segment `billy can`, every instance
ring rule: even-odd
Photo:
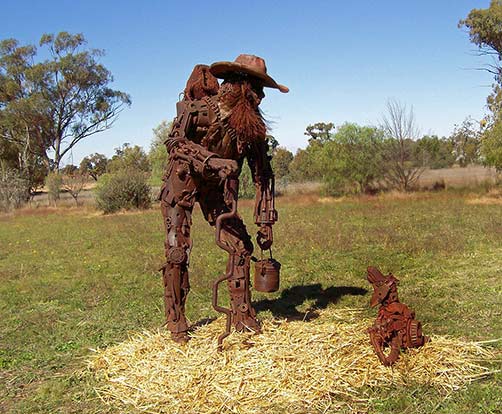
[[[254,288],[258,291],[263,292],[274,292],[279,289],[280,271],[281,264],[276,260],[272,258],[257,260],[255,264],[254,284]]]

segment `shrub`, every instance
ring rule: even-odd
[[[244,199],[253,199],[255,196],[255,186],[253,182],[251,171],[247,163],[244,163],[242,167],[241,173],[239,177],[239,198]]]
[[[431,188],[432,191],[441,191],[446,189],[446,184],[444,179],[442,178],[440,179],[435,181]]]
[[[62,175],[57,172],[50,172],[47,176],[45,180],[45,185],[47,189],[49,198],[49,203],[55,205],[60,197],[60,192],[62,187],[63,181]]]
[[[157,127],[153,129],[154,135],[149,151],[148,156],[152,171],[150,179],[150,183],[153,185],[160,185],[167,166],[168,158],[167,150],[164,142],[168,137],[172,124],[166,121],[162,121]]]
[[[131,209],[145,209],[150,207],[151,201],[151,188],[147,183],[147,178],[145,173],[141,171],[133,171],[121,170],[113,174],[105,174],[99,177],[97,185],[95,189],[97,207],[107,213],[112,213],[122,209],[130,210]]]
[[[370,193],[374,191],[378,182],[383,176],[384,171],[381,157],[383,138],[382,131],[374,127],[360,126],[356,124],[346,123],[337,128],[337,131],[322,147],[317,158],[323,167],[320,176],[324,185],[323,189],[325,194],[335,196],[347,194]]]
[[[29,198],[29,188],[28,181],[20,177],[13,170],[7,170],[0,173],[0,211],[10,211],[11,209],[18,208],[26,202]]]

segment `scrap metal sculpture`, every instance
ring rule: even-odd
[[[192,243],[190,238],[191,216],[194,204],[198,202],[206,220],[216,228],[216,244],[229,253],[226,273],[215,281],[213,287],[213,308],[227,315],[226,331],[218,339],[219,350],[232,325],[237,331],[248,330],[260,332],[260,326],[251,302],[250,283],[250,263],[253,258],[256,262],[255,287],[265,291],[277,291],[280,264],[272,259],[271,250],[273,242],[272,225],[278,220],[274,202],[274,176],[271,168],[266,137],[266,126],[258,107],[264,96],[263,87],[276,88],[286,94],[288,88],[275,82],[267,73],[264,59],[250,55],[241,55],[233,62],[217,62],[210,66],[196,65],[186,85],[183,99],[177,103],[177,115],[165,144],[169,155],[169,162],[163,178],[163,185],[159,196],[166,231],[165,254],[167,260],[163,267],[164,295],[167,326],[174,341],[185,343],[189,339],[187,332],[189,328],[185,316],[185,303],[189,290],[188,264]],[[252,257],[253,244],[244,224],[237,212],[238,178],[245,158],[250,166],[256,191],[254,218],[258,226],[257,243],[261,251],[270,250],[270,259],[260,260]],[[227,309],[218,305],[218,287],[222,281],[227,281],[230,296],[231,308]],[[221,87],[216,78],[223,79]]]
[[[391,274],[384,276],[376,267],[368,267],[367,272],[367,279],[373,285],[374,292],[370,302],[370,306],[374,307],[380,303],[380,307],[377,318],[372,326],[368,330],[373,348],[383,365],[388,366],[393,364],[398,360],[401,348],[405,348],[420,347],[430,339],[422,334],[421,323],[415,319],[415,313],[404,304],[400,303],[398,299],[397,288],[399,280]],[[383,350],[387,347],[391,348],[387,356]]]

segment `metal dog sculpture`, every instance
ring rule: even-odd
[[[415,312],[409,309],[406,305],[399,302],[397,291],[397,284],[400,281],[391,274],[384,276],[376,267],[368,267],[367,272],[367,279],[373,285],[374,292],[370,302],[370,306],[374,307],[380,304],[378,315],[372,327],[368,329],[372,346],[383,365],[389,366],[395,363],[399,358],[401,348],[415,348],[423,345],[430,339],[422,334],[421,323],[415,319]],[[387,356],[383,350],[387,347],[391,348]]]

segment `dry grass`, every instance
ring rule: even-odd
[[[489,190],[486,195],[482,196],[476,195],[471,196],[466,199],[466,204],[475,205],[502,205],[502,190],[496,188],[492,188],[494,189]]]
[[[291,182],[286,185],[281,185],[283,184],[277,183],[276,190],[282,195],[300,195],[317,194],[320,192],[322,185],[320,182]]]
[[[435,183],[443,181],[448,188],[453,187],[474,187],[486,184],[494,184],[497,180],[497,174],[494,168],[487,168],[477,165],[471,165],[464,168],[459,167],[438,169],[426,169],[418,181],[418,185],[423,188],[427,188],[432,187]]]
[[[216,339],[223,329],[223,318],[202,327],[195,331],[189,344],[183,347],[173,343],[165,332],[139,334],[120,344],[97,352],[88,366],[103,383],[97,392],[106,403],[152,413],[261,413],[282,412],[295,413],[322,412],[344,408],[364,412],[370,402],[368,387],[421,384],[431,386],[447,394],[473,381],[490,375],[492,371],[483,363],[495,360],[496,354],[478,343],[466,342],[451,338],[436,336],[422,348],[405,352],[393,368],[386,368],[380,364],[369,343],[366,330],[372,320],[362,318],[360,309],[326,309],[314,322],[265,320],[262,335],[238,334],[234,333],[226,339],[223,353],[216,352]]]

